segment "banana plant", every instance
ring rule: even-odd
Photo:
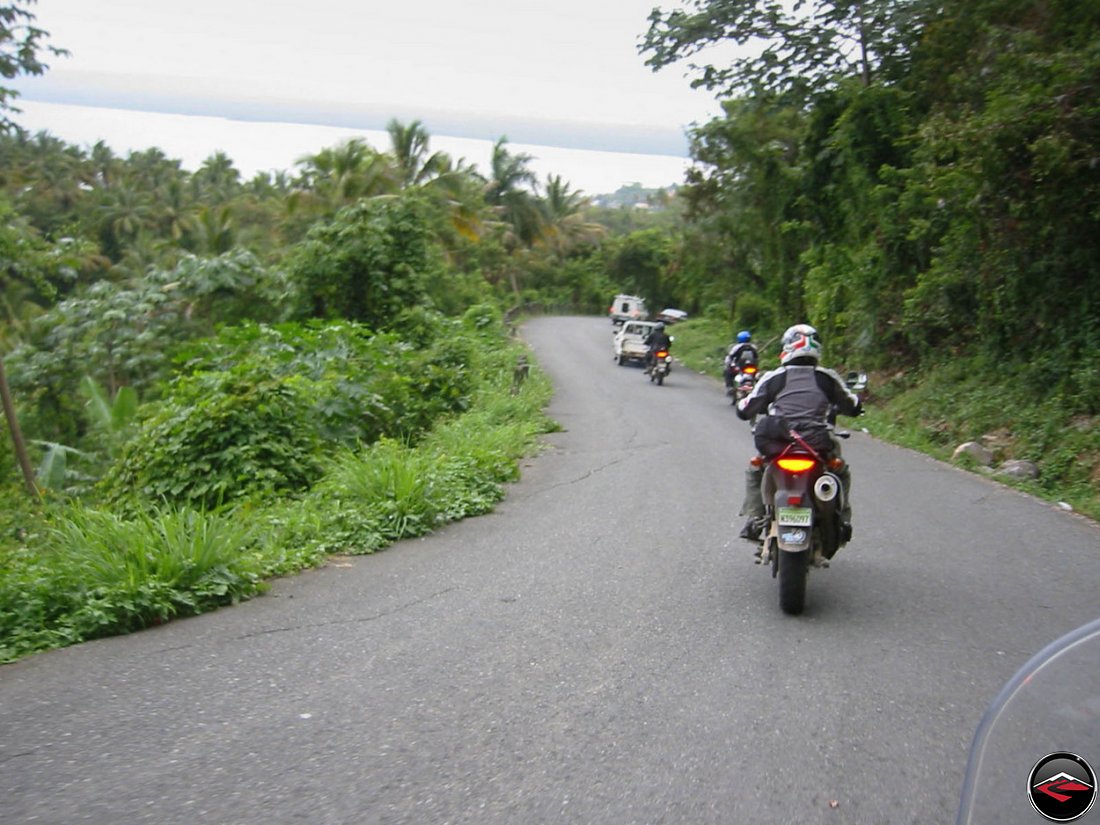
[[[112,399],[92,377],[85,375],[80,384],[80,389],[86,400],[86,408],[92,427],[104,435],[106,439],[108,450],[113,454],[121,443],[124,433],[137,414],[139,403],[137,393],[131,386],[121,386]]]
[[[65,488],[68,475],[68,459],[69,455],[80,456],[86,456],[80,450],[54,442],[35,440],[31,442],[41,447],[46,451],[36,473],[36,483],[39,490],[48,490],[60,491]]]

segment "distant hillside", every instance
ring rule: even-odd
[[[646,209],[666,209],[677,190],[677,185],[671,185],[665,188],[647,188],[636,182],[620,187],[615,193],[592,196],[592,206],[611,208],[622,207],[636,207]]]

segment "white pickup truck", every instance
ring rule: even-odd
[[[625,321],[616,331],[614,337],[614,361],[621,366],[633,361],[644,361],[648,348],[644,341],[656,326],[656,322],[636,321]]]

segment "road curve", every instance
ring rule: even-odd
[[[1100,613],[1097,526],[1005,487],[857,433],[845,447],[854,472],[855,537],[828,570],[811,572],[806,615],[788,618],[778,608],[775,584],[734,533],[750,439],[714,380],[676,366],[662,388],[612,361],[610,324],[603,318],[539,318],[524,325],[524,336],[557,389],[549,412],[562,426],[493,514],[449,526],[434,535],[277,582],[269,595],[236,607],[132,635],[51,652],[0,668],[0,823],[25,823],[939,823],[953,821],[971,737],[984,708],[1011,674],[1043,645]],[[1036,816],[1022,795],[1021,823]]]

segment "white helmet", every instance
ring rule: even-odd
[[[820,362],[822,346],[815,328],[806,324],[801,324],[790,327],[782,336],[782,348],[779,361],[783,364],[794,358],[811,358],[816,362]]]

